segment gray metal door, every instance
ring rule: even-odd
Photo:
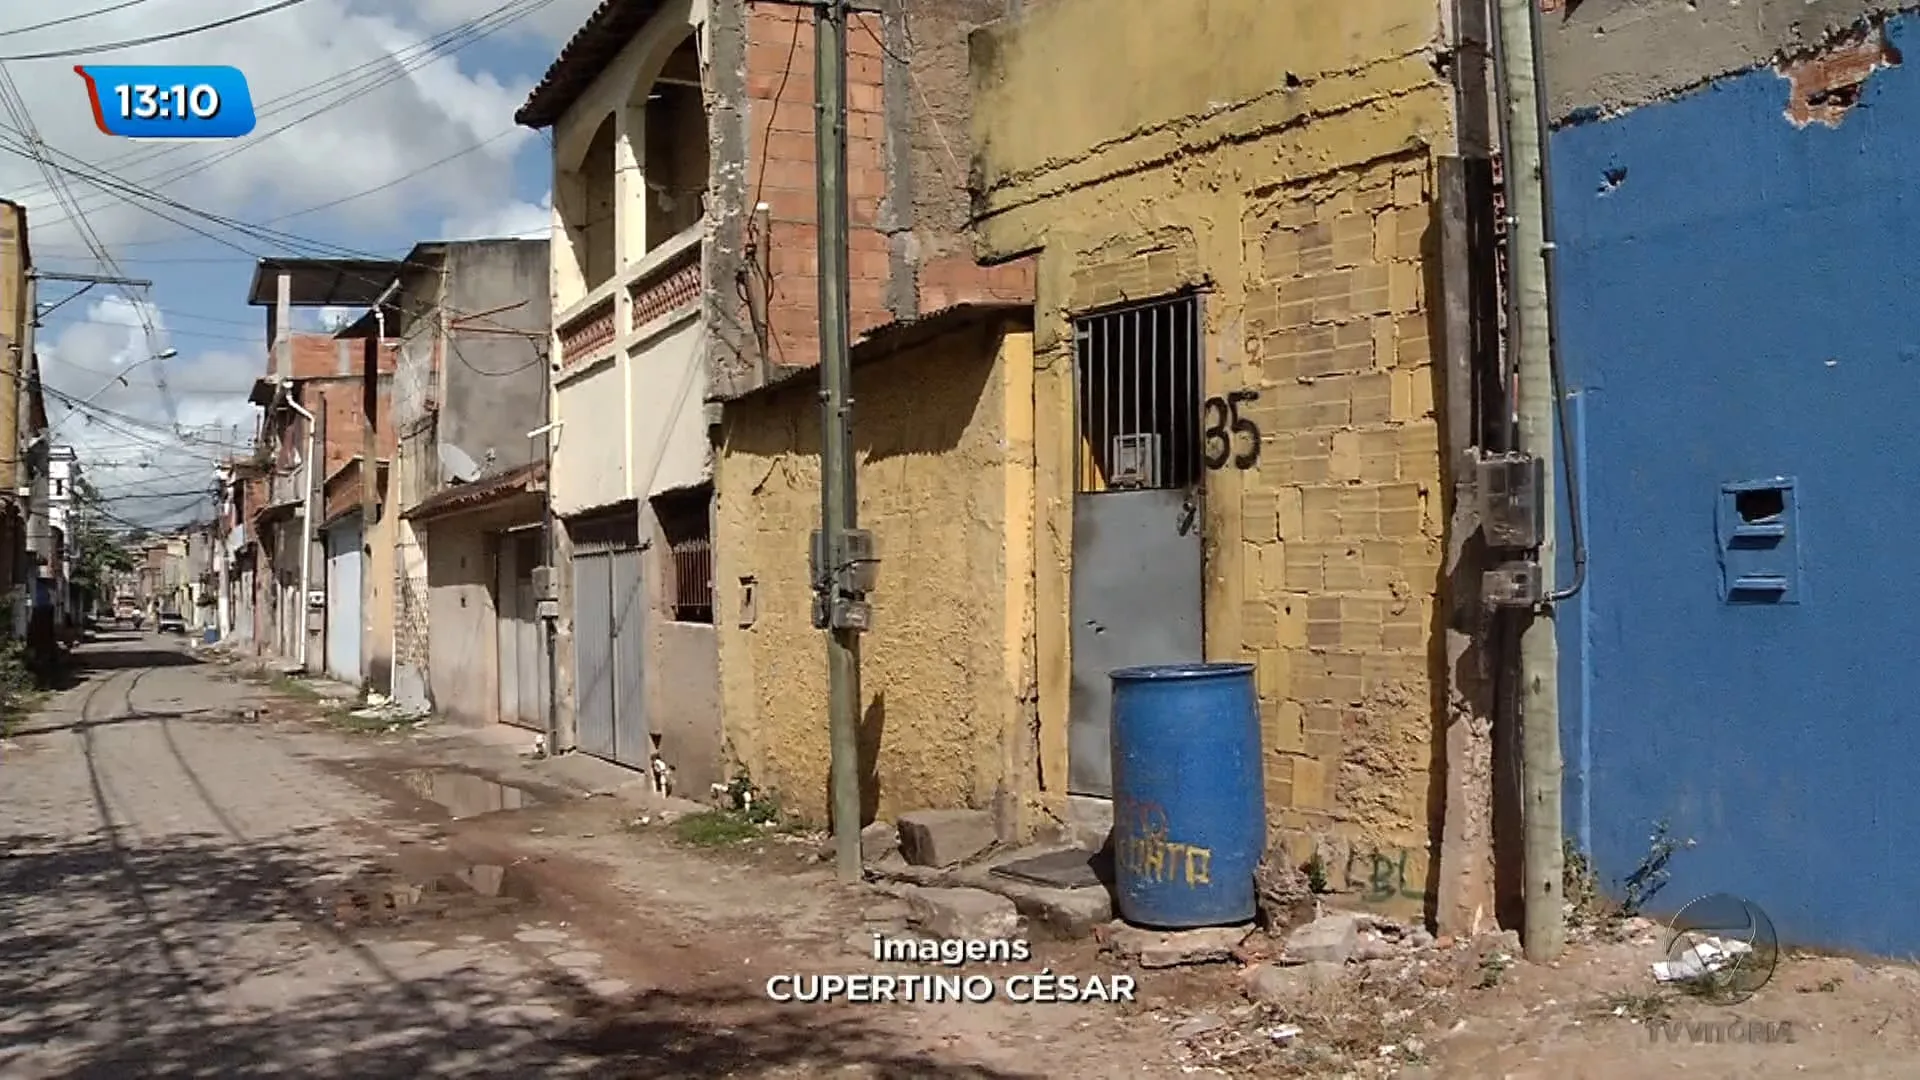
[[[518,618],[513,625],[517,638],[516,656],[518,667],[516,682],[519,692],[519,716],[526,725],[543,730],[547,725],[550,686],[543,628],[538,616],[538,605],[531,577],[525,574],[518,583],[517,610]]]
[[[1078,455],[1072,537],[1068,791],[1076,795],[1112,797],[1112,772],[1110,671],[1123,667],[1203,660],[1203,559],[1198,493],[1215,449],[1203,451],[1200,353],[1201,323],[1198,297],[1190,294],[1105,311],[1075,319],[1076,442]]]
[[[361,637],[364,627],[361,608],[362,562],[362,529],[357,520],[339,525],[326,532],[326,573],[325,668],[334,678],[357,685],[361,682]]]
[[[1191,662],[1202,658],[1202,553],[1199,530],[1190,494],[1180,490],[1112,491],[1076,497],[1073,520],[1072,611],[1068,791],[1080,795],[1111,797],[1110,670],[1148,664]]]
[[[540,631],[531,573],[541,563],[538,533],[526,531],[501,534],[496,589],[496,643],[498,659],[498,712],[501,722],[542,730],[545,726],[546,688],[544,645]]]
[[[646,620],[641,551],[633,549],[613,553],[611,575],[613,620],[614,758],[621,763],[642,768],[650,767],[651,750],[644,696],[644,669]]]
[[[502,534],[498,539],[494,589],[497,698],[496,707],[498,721],[511,724],[523,723],[519,714],[518,665],[518,638],[515,631],[519,594],[517,580],[522,571],[518,563],[518,549],[511,534]]]
[[[575,653],[575,693],[578,745],[581,750],[596,756],[612,758],[615,752],[612,581],[613,554],[607,553],[576,555],[573,561],[573,634]]]

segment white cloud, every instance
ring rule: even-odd
[[[36,342],[52,429],[50,442],[75,446],[84,473],[109,496],[108,512],[146,525],[192,513],[193,493],[205,487],[217,460],[243,450],[252,433],[255,413],[245,394],[263,362],[240,352],[202,352],[190,358],[164,357],[152,347],[133,303],[111,296],[89,305],[85,321],[71,322],[49,341]],[[151,312],[158,335],[153,340],[165,348],[166,328],[159,316]]]
[[[396,186],[341,204],[329,217],[378,227],[414,211],[440,218],[479,213],[511,197],[511,160],[538,135],[512,123],[538,69],[552,60],[560,42],[591,12],[594,0],[554,0],[524,21],[483,40],[489,46],[514,43],[525,70],[504,75],[481,69],[467,52],[454,52],[404,72],[397,56],[418,57],[420,43],[499,6],[490,0],[446,0],[365,14],[345,0],[309,0],[290,9],[191,37],[89,57],[14,62],[7,65],[44,140],[58,152],[92,164],[121,180],[201,208],[255,222],[319,205],[396,181]],[[135,144],[99,133],[73,62],[233,64],[246,73],[260,121],[252,135],[233,143]],[[234,14],[230,0],[172,0],[148,4],[0,41],[0,54],[39,52],[160,33]],[[24,194],[38,250],[79,254],[84,248],[35,163],[10,152],[0,153],[0,190]],[[67,179],[87,219],[110,246],[131,240],[193,235],[79,178]],[[319,227],[315,218],[296,218],[283,227],[305,235]],[[428,165],[489,139],[485,146],[424,172]],[[341,100],[387,76],[393,81],[348,100]],[[275,135],[272,130],[297,119],[299,124]]]
[[[323,306],[314,310],[314,323],[316,327],[328,330],[338,330],[354,322],[362,313],[359,309],[345,307]]]
[[[546,195],[537,203],[514,200],[501,206],[447,219],[441,230],[440,239],[457,240],[523,237],[546,237],[552,226],[551,195]]]
[[[461,237],[545,232],[550,210],[526,201],[514,182],[516,155],[535,152],[537,134],[514,126],[512,116],[531,85],[598,0],[528,0],[529,14],[471,47],[402,72],[402,57],[419,57],[421,43],[500,7],[507,0],[418,0],[408,6],[368,0],[308,0],[289,9],[191,37],[103,54],[5,63],[38,132],[59,164],[99,173],[195,207],[353,249],[403,250],[444,224]],[[201,488],[217,460],[245,447],[258,417],[245,392],[265,366],[264,350],[243,344],[258,328],[202,326],[209,305],[242,297],[183,295],[197,316],[175,341],[163,311],[147,307],[150,337],[134,304],[100,290],[51,316],[38,344],[57,442],[73,444],[115,513],[140,521],[180,520],[180,494]],[[259,122],[252,136],[228,143],[137,144],[99,133],[75,63],[233,64],[247,75]],[[235,0],[171,0],[140,4],[32,33],[0,36],[0,56],[46,52],[167,32],[236,14]],[[35,261],[62,269],[98,270],[55,189],[35,162],[0,148],[0,192],[27,205]],[[197,233],[77,176],[63,184],[107,248],[122,259],[170,254],[160,245],[192,240]],[[259,254],[327,254],[326,248],[253,240],[173,209],[169,214]],[[22,15],[34,5],[0,4],[0,32],[40,20]],[[208,337],[237,339],[215,352],[194,347]],[[301,324],[318,324],[330,311],[302,311]],[[171,344],[181,355],[167,360],[147,360]],[[75,411],[60,396],[85,398],[90,407]],[[171,299],[179,281],[163,280],[157,291]],[[19,136],[0,127],[0,141],[20,146]],[[162,276],[129,262],[136,277]]]

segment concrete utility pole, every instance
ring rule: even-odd
[[[1555,459],[1555,393],[1551,349],[1552,316],[1545,215],[1544,128],[1539,87],[1536,0],[1497,0],[1508,138],[1504,170],[1510,225],[1508,234],[1517,325],[1515,338],[1520,447],[1541,461],[1543,479],[1539,492],[1543,521],[1537,558],[1542,596],[1553,595],[1556,554]],[[1531,962],[1556,960],[1565,944],[1562,764],[1559,730],[1556,625],[1549,602],[1535,607],[1520,640],[1525,906],[1525,953]]]
[[[828,657],[832,819],[838,876],[856,882],[862,877],[857,715],[860,698],[857,624],[850,616],[852,563],[849,535],[856,525],[857,505],[851,435],[848,201],[846,187],[846,59],[848,8],[846,0],[822,0],[814,5],[815,51],[819,346],[822,413],[822,524],[816,565],[817,623],[828,630]]]

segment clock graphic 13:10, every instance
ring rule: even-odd
[[[82,65],[75,68],[86,84],[96,123],[103,133],[132,139],[163,140],[227,139],[247,135],[255,128],[256,117],[245,75],[235,67],[219,65],[160,65],[114,66]]]

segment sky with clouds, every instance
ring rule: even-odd
[[[113,273],[91,252],[79,222],[97,236],[121,274],[153,282],[145,291],[98,287],[67,300],[77,287],[45,280],[39,300],[61,306],[46,316],[37,341],[58,443],[72,443],[115,517],[166,525],[208,513],[212,465],[252,439],[257,413],[245,400],[250,383],[266,370],[265,311],[246,304],[253,266],[261,255],[399,257],[420,240],[544,234],[550,206],[548,148],[542,134],[515,126],[511,115],[597,0],[301,0],[290,7],[196,35],[80,57],[5,60],[163,34],[268,6],[268,0],[71,0],[69,5],[0,4],[0,62],[52,162],[65,167],[60,192],[24,148],[22,115],[0,110],[0,193],[27,206],[33,262],[42,272]],[[232,64],[246,73],[259,121],[252,135],[222,143],[139,143],[100,134],[75,64]],[[291,235],[278,242],[102,188],[103,178],[231,219]],[[344,313],[315,310],[303,314],[309,327]],[[90,11],[98,14],[33,30],[39,24]]]

